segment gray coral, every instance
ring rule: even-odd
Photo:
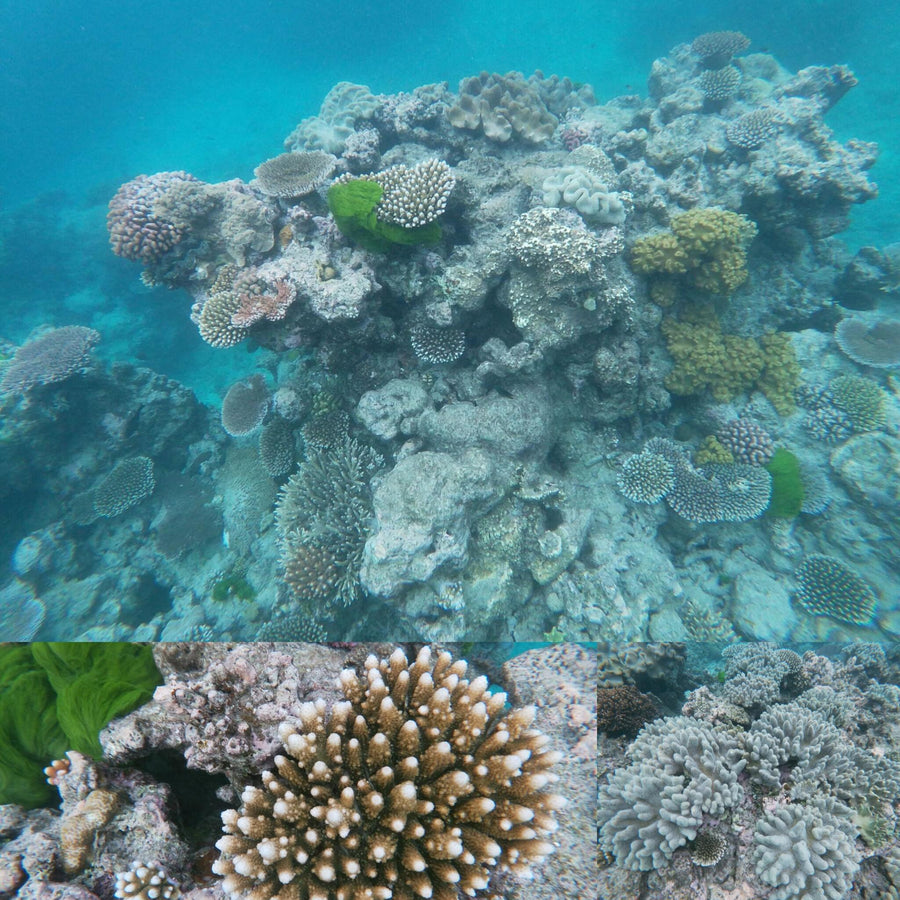
[[[324,183],[335,167],[336,159],[332,154],[319,151],[285,153],[265,161],[253,171],[261,189],[266,195],[281,198],[293,198],[308,194]]]
[[[859,854],[855,846],[855,831],[847,820],[815,807],[792,804],[771,811],[757,823],[754,838],[753,862],[759,879],[775,889],[768,896],[774,900],[843,900],[849,891],[855,874],[859,867]]]
[[[632,764],[612,773],[599,793],[600,849],[613,853],[622,867],[643,871],[665,867],[675,850],[696,838],[705,815],[718,816],[739,803],[744,795],[737,778],[745,764],[738,741],[734,736],[707,723],[681,716],[654,722],[644,728],[628,751]]]

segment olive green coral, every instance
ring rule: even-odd
[[[729,295],[747,279],[746,259],[747,249],[757,231],[755,224],[743,215],[715,208],[691,210],[673,217],[671,221],[671,231],[639,239],[632,248],[631,261],[634,271],[651,277],[666,276],[678,276],[686,288],[700,290],[713,294]]]
[[[684,319],[665,318],[660,325],[668,349],[675,362],[675,367],[665,380],[666,388],[678,396],[690,396],[708,390],[717,402],[729,402],[741,393],[757,388],[763,392],[779,414],[786,415],[794,410],[793,393],[799,379],[800,371],[789,335],[781,332],[763,335],[759,340],[723,333],[718,319],[707,310],[700,308],[690,311]]]
[[[665,380],[666,388],[677,395],[693,395],[708,389],[716,401],[727,402],[754,385],[765,367],[765,358],[758,344],[752,339],[724,334],[717,319],[713,316],[705,322],[678,321],[671,318],[664,319],[661,326],[669,352],[675,361],[675,367]]]

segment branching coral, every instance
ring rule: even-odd
[[[459,891],[472,897],[487,887],[494,868],[524,874],[553,849],[545,837],[556,829],[554,813],[562,804],[561,798],[543,789],[555,779],[549,768],[561,757],[547,748],[547,738],[532,728],[533,708],[505,711],[506,694],[488,694],[486,678],[466,679],[466,664],[442,652],[434,660],[426,647],[411,665],[399,649],[387,661],[368,657],[364,677],[345,669],[339,681],[347,699],[328,710],[324,701],[306,703],[300,709],[300,723],[284,723],[278,731],[286,753],[275,757],[275,771],[262,773],[263,788],[249,786],[242,792],[242,808],[223,813],[225,836],[216,844],[222,855],[214,865],[226,894],[251,900],[284,900],[300,897],[340,900],[372,898],[456,900]]]
[[[286,580],[297,597],[337,605],[347,605],[359,595],[358,577],[372,513],[372,500],[369,482],[383,461],[378,453],[346,436],[337,446],[312,453],[298,472],[291,477],[279,495],[275,515],[282,546],[281,558],[286,572]]]

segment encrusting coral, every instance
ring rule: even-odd
[[[399,649],[387,659],[367,658],[364,679],[348,668],[339,677],[346,700],[328,710],[324,700],[302,705],[299,724],[285,723],[278,729],[287,755],[275,756],[275,771],[262,773],[263,788],[249,786],[243,791],[241,808],[223,813],[225,836],[215,845],[222,853],[212,870],[223,877],[222,888],[229,896],[256,900],[314,898],[321,900],[411,900],[415,897],[456,900],[460,891],[470,897],[487,888],[494,868],[522,875],[554,849],[546,837],[556,829],[555,811],[563,805],[562,797],[542,790],[556,778],[549,770],[561,757],[547,748],[547,738],[532,728],[534,708],[505,711],[506,694],[489,694],[486,678],[466,679],[467,663],[424,648],[411,665]]]

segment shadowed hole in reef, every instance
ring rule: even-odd
[[[137,582],[134,595],[135,602],[122,610],[120,618],[123,623],[132,627],[137,627],[150,621],[158,614],[165,615],[172,612],[173,602],[170,589],[160,584],[150,573],[144,573]]]
[[[229,785],[224,775],[204,772],[188,768],[183,757],[175,751],[164,751],[135,761],[130,765],[149,775],[159,782],[170,787],[176,807],[176,819],[181,835],[193,847],[202,847],[217,839],[221,832],[221,813],[232,805],[220,799],[216,792]]]

